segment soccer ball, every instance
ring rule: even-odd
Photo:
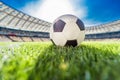
[[[54,44],[58,46],[73,46],[73,47],[77,46],[84,40],[85,36],[85,28],[83,22],[77,17],[73,15],[67,14],[68,15],[64,15],[57,18],[53,23],[50,29],[50,38],[53,43]]]

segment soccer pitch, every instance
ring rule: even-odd
[[[27,42],[15,43],[9,42],[11,43],[0,43],[0,80],[98,80],[120,80],[120,42],[83,42],[80,46],[76,47],[57,47],[53,45],[49,42]]]

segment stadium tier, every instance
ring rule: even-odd
[[[49,40],[49,31],[51,24],[52,23],[36,18],[26,14],[11,7],[2,2],[0,2],[0,41],[44,41]],[[85,30],[86,35],[86,39],[88,40],[95,39],[95,40],[98,39],[119,39],[120,37],[120,20],[119,20],[109,23],[101,25],[95,26],[86,27],[86,32]]]

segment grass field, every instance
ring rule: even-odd
[[[37,43],[39,42],[27,42],[25,43],[0,43],[0,80],[120,80],[120,42],[83,42],[80,46],[76,47],[57,47],[53,45],[52,44],[52,43],[43,42]]]

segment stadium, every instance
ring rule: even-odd
[[[73,48],[75,47],[57,47],[52,44],[49,38],[49,31],[52,23],[33,17],[13,8],[6,4],[2,2],[0,2],[0,80],[53,80],[97,80],[95,79],[104,80],[119,80],[120,78],[119,73],[120,75],[120,69],[119,71],[120,63],[120,20],[112,21],[112,22],[99,25],[95,26],[89,26],[85,28],[85,40],[80,46]]]

